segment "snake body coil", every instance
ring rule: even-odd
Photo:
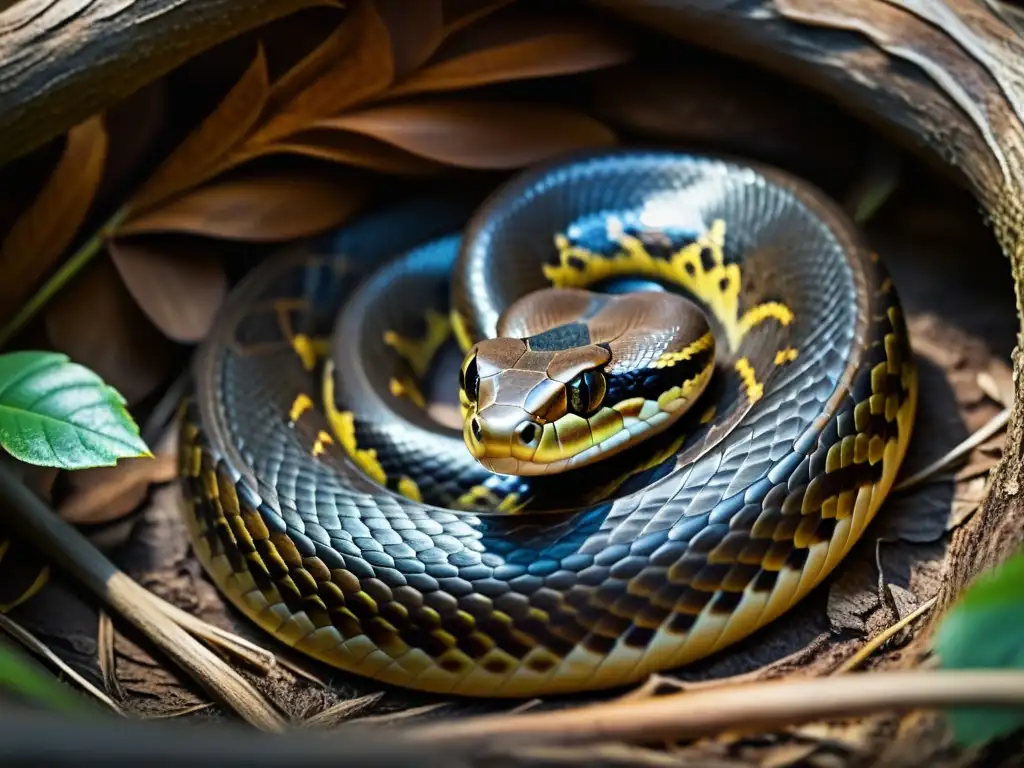
[[[816,189],[777,170],[664,151],[619,151],[571,158],[515,177],[472,213],[436,201],[400,206],[256,268],[231,296],[197,358],[180,444],[192,542],[215,583],[245,614],[282,641],[337,668],[421,690],[483,696],[528,696],[622,685],[711,654],[770,622],[801,599],[839,563],[876,513],[893,482],[910,438],[917,396],[916,372],[893,284],[845,215]],[[446,350],[457,343],[462,362],[458,389],[463,420],[445,427],[425,407]]]

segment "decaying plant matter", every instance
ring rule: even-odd
[[[24,481],[71,523],[99,524],[117,520],[173,476],[173,441],[161,442],[177,391],[168,387],[186,350],[206,333],[239,255],[330,229],[397,189],[452,178],[467,184],[574,148],[609,146],[624,136],[755,146],[767,159],[810,136],[796,159],[826,177],[847,177],[870,144],[832,104],[837,103],[971,192],[1010,263],[1019,317],[1024,317],[1024,44],[1020,10],[996,0],[593,0],[564,8],[518,0],[352,0],[343,5],[307,0],[184,0],[170,5],[148,0],[21,0],[0,11],[0,152],[6,179],[38,177],[37,187],[0,211],[0,333],[7,346],[50,346],[88,364],[148,415],[142,432],[158,457],[65,476],[16,466]],[[948,469],[952,498],[906,497],[916,511],[894,516],[828,588],[823,628],[790,655],[753,657],[747,667],[710,669],[692,679],[660,678],[597,712],[619,730],[592,729],[572,711],[507,725],[492,720],[463,726],[467,736],[544,736],[553,743],[503,746],[500,755],[519,764],[669,765],[691,757],[725,764],[798,764],[835,754],[862,759],[923,759],[927,742],[930,764],[956,764],[971,757],[946,751],[939,714],[880,712],[852,723],[796,725],[800,717],[770,719],[771,735],[720,732],[738,724],[731,719],[659,718],[659,741],[714,735],[668,752],[600,743],[612,737],[642,742],[643,723],[665,689],[685,691],[664,703],[686,709],[687,690],[702,689],[709,707],[729,704],[720,677],[739,683],[774,677],[839,674],[863,665],[884,643],[907,644],[884,660],[886,669],[927,664],[936,622],[974,575],[1015,553],[1024,541],[1020,457],[1024,444],[1022,361],[1009,370],[942,327],[942,319],[921,315],[911,323],[917,350],[955,390],[950,400],[969,427],[955,465],[938,450],[919,466],[931,478]],[[293,666],[224,630],[190,621],[133,590],[138,612],[156,611],[159,632],[177,639],[176,626],[217,646],[251,676],[223,686],[246,690],[248,718],[270,731],[284,726],[261,681]],[[355,717],[372,729],[381,692],[356,687],[357,696],[326,698],[300,718],[309,727],[334,726]],[[929,588],[899,582],[880,542],[910,542],[926,550],[949,535],[949,550],[927,553]],[[140,666],[151,658],[101,620],[98,636],[106,693],[119,701],[115,646]],[[218,83],[176,131],[161,128],[183,104],[171,97],[211,78]],[[853,714],[871,706],[841,706],[859,696],[856,681],[842,680],[828,712]],[[159,499],[144,515],[150,533],[174,527]],[[422,727],[412,733],[438,746],[454,738]],[[701,72],[707,49],[753,66],[712,58],[718,68]],[[821,653],[830,631],[858,638]],[[809,682],[806,695],[828,697],[827,678]],[[671,53],[652,64],[643,55],[660,45]],[[202,697],[181,702],[181,714],[205,706]],[[587,737],[558,739],[559,722]],[[430,702],[403,716],[421,716],[444,703]],[[0,584],[0,606],[19,603]],[[185,568],[177,554],[160,567]],[[471,764],[461,746],[451,760]],[[908,688],[906,706],[923,703]],[[1012,695],[1019,678],[1000,682]]]

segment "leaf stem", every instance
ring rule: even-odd
[[[87,265],[101,250],[107,239],[127,217],[129,210],[127,206],[122,206],[87,240],[79,248],[39,289],[0,332],[0,349],[4,346],[40,312],[51,298],[55,295]]]

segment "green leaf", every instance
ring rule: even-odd
[[[29,657],[4,641],[0,639],[0,691],[17,695],[27,701],[36,703],[49,708],[73,714],[86,712],[90,710],[84,699],[44,670]]]
[[[139,429],[126,409],[124,398],[89,369],[72,362],[63,354],[39,351],[20,351],[0,355],[0,445],[16,458],[30,464],[70,469],[79,469],[113,465],[121,458],[147,457],[152,455],[139,433]]]
[[[936,634],[935,649],[941,657],[941,667],[948,669],[1024,669],[1024,563],[1024,550],[1000,566],[979,577],[964,593],[943,619]],[[963,746],[978,745],[1009,734],[1024,725],[1024,710],[992,709],[953,710],[949,714],[957,742]]]

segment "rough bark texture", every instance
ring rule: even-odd
[[[96,112],[118,102],[193,57],[227,39],[308,6],[334,4],[329,0],[72,0],[23,0],[0,12],[0,165],[45,143]]]

